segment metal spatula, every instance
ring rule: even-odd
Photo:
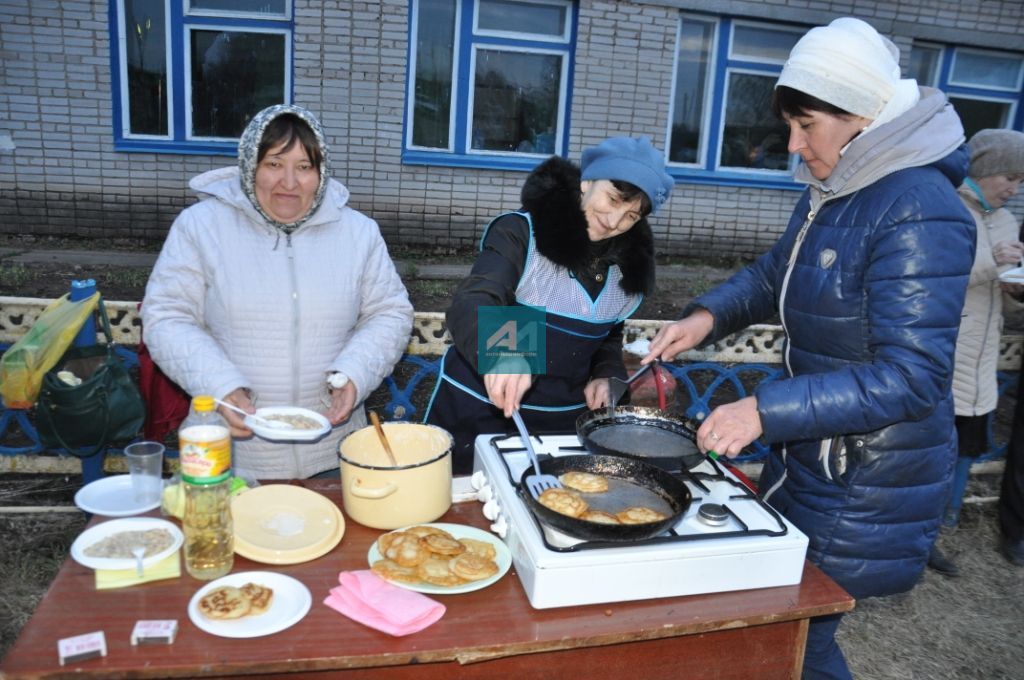
[[[546,490],[552,488],[562,488],[562,484],[558,478],[549,474],[542,474],[537,456],[529,434],[518,410],[512,412],[512,418],[515,423],[534,468],[535,474],[527,476],[525,482],[530,493],[536,500]]]
[[[627,391],[629,385],[653,366],[656,361],[645,365],[626,380],[613,377],[609,378],[610,394],[610,401],[609,405],[611,409],[615,408],[622,397]]]

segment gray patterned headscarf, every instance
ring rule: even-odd
[[[261,111],[252,119],[243,132],[239,140],[238,153],[241,186],[243,191],[260,215],[272,225],[289,234],[307,221],[316,211],[322,202],[329,178],[329,148],[322,128],[318,120],[310,111],[295,105],[280,104],[271,106]],[[258,152],[265,130],[272,121],[283,114],[295,115],[307,124],[314,134],[323,157],[319,170],[320,180],[309,211],[297,221],[285,224],[272,219],[261,206],[255,194],[255,178]]]

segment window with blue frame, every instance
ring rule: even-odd
[[[111,0],[112,70],[115,148],[122,151],[233,154],[237,147],[237,139],[252,116],[269,105],[291,102],[292,82],[292,0]]]
[[[915,43],[911,51],[909,74],[921,84],[940,88],[947,93],[948,98],[960,116],[968,139],[977,131],[988,128],[1007,128],[1022,129],[1024,125],[1024,112],[1021,107],[1024,84],[1024,55],[1012,53],[923,43]]]
[[[772,113],[770,104],[775,83],[790,51],[808,27],[766,23],[683,13],[680,17],[675,64],[674,86],[670,103],[669,162],[672,173],[686,180],[701,183],[752,185],[789,188],[793,186],[791,174],[798,159],[787,152],[788,130]]]
[[[411,0],[409,72],[403,155],[404,163],[501,168],[532,168],[539,158],[566,152],[570,86],[572,75],[572,50],[575,38],[575,7],[572,0]]]

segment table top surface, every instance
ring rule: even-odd
[[[11,650],[0,664],[0,675],[6,678],[35,678],[74,674],[79,677],[129,673],[136,677],[193,677],[261,672],[286,672],[371,667],[446,661],[471,662],[514,655],[677,636],[806,618],[853,609],[854,600],[816,567],[806,562],[801,584],[792,586],[539,610],[531,607],[513,567],[501,580],[483,589],[456,595],[431,595],[448,609],[439,622],[415,634],[397,638],[356,623],[322,603],[332,587],[337,586],[339,572],[366,569],[368,548],[383,531],[362,526],[346,518],[345,537],[333,550],[316,560],[294,565],[264,565],[236,555],[233,571],[274,571],[300,580],[312,593],[313,606],[302,621],[269,637],[241,639],[217,637],[194,626],[187,613],[188,601],[206,582],[193,579],[182,569],[183,576],[120,589],[96,590],[93,571],[68,558]],[[105,632],[107,656],[59,666],[57,640],[95,631]],[[130,634],[139,619],[177,619],[179,627],[174,644],[131,645]],[[438,521],[488,527],[477,502],[456,504]],[[342,507],[340,482],[329,480],[295,482],[322,494]]]

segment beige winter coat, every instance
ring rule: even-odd
[[[1013,214],[1004,208],[986,213],[974,192],[965,183],[958,191],[963,201],[974,217],[977,225],[977,246],[964,306],[956,348],[954,380],[952,386],[957,416],[971,416],[984,415],[996,409],[998,396],[996,373],[1004,309],[1019,309],[1022,305],[1000,289],[998,277],[999,273],[1011,269],[1012,265],[996,265],[992,251],[993,245],[1001,241],[1018,239],[1019,226]]]

